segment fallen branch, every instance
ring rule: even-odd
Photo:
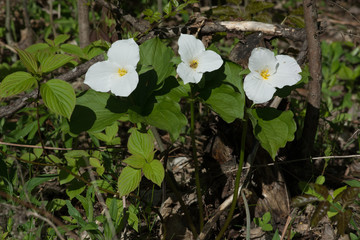
[[[223,21],[215,22],[205,21],[205,24],[201,28],[199,32],[200,35],[207,35],[216,33],[221,32],[261,32],[267,35],[288,38],[295,41],[305,41],[305,33],[304,29],[293,28],[289,27],[285,27],[281,25],[276,25],[253,21]],[[166,27],[160,28],[156,28],[152,30],[145,36],[139,39],[140,43],[144,42],[149,39],[153,38],[157,36],[161,38],[173,38],[178,36],[182,33],[195,33],[199,28],[199,22],[203,21],[203,18],[196,21],[193,24],[185,26],[180,26],[168,28]]]
[[[262,32],[267,35],[289,38],[295,41],[305,41],[305,37],[304,30],[277,25],[258,22],[250,21],[244,21],[236,22],[232,21],[210,22],[204,22],[206,23],[200,26],[199,35],[205,35],[220,32],[242,32],[246,31],[251,32]],[[199,30],[199,20],[191,25],[172,28],[158,28],[151,31],[146,35],[138,40],[139,44],[147,40],[155,37],[166,38],[171,38],[179,36],[183,32],[190,32],[195,31],[194,33]],[[26,94],[12,102],[6,106],[0,107],[0,117],[6,117],[11,115],[28,104],[28,100],[32,98],[36,98],[36,91]],[[70,81],[85,74],[89,67],[96,62],[104,60],[103,55],[100,55],[82,64],[70,71],[55,78],[66,81]],[[103,1],[99,0],[97,2],[103,3]],[[204,18],[200,20],[203,23]]]

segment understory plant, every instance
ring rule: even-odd
[[[224,223],[216,238],[221,240],[232,219],[239,194],[240,180],[245,159],[245,143],[247,134],[252,134],[273,160],[277,157],[278,151],[295,138],[297,127],[292,111],[270,107],[270,102],[276,94],[286,98],[290,95],[289,87],[306,80],[307,76],[294,58],[283,54],[275,54],[272,49],[257,47],[253,49],[248,60],[248,69],[226,59],[214,45],[206,47],[196,34],[180,34],[176,39],[166,41],[155,37],[140,43],[136,35],[110,43],[99,40],[83,48],[65,42],[71,37],[63,34],[45,42],[35,44],[24,50],[16,49],[23,68],[6,76],[0,83],[0,99],[7,99],[24,93],[29,95],[28,106],[20,111],[20,117],[16,122],[0,120],[2,141],[9,143],[0,146],[0,195],[5,199],[0,204],[11,207],[3,213],[10,216],[1,231],[2,237],[21,238],[27,233],[26,239],[35,239],[40,236],[49,239],[87,239],[116,239],[126,236],[129,228],[138,233],[145,224],[150,236],[154,231],[155,222],[163,222],[162,216],[155,204],[154,192],[162,187],[165,178],[167,184],[174,186],[166,172],[166,161],[171,147],[165,148],[158,131],[169,135],[168,145],[173,145],[177,141],[186,141],[186,136],[190,135],[197,202],[199,210],[198,223],[193,223],[181,196],[178,200],[188,220],[188,226],[195,238],[203,231],[205,218],[196,137],[197,106],[201,105],[227,123],[239,120],[243,123],[239,158],[231,207]],[[316,185],[310,185],[306,196],[299,197],[297,206],[318,201],[320,212],[324,213],[332,207],[330,213],[346,220],[338,220],[338,224],[349,224],[349,210],[344,202],[355,199],[358,189],[352,186],[339,190],[331,197],[328,190]],[[96,58],[96,62],[80,75],[85,75],[84,85],[79,89],[67,81],[68,76],[60,70],[66,69],[73,73],[81,70],[82,63]],[[176,1],[170,1],[165,7],[163,20],[180,13],[193,0],[180,4]],[[265,232],[274,230],[269,223],[271,215],[267,213],[262,217],[254,220]],[[160,24],[161,15],[150,9],[142,13],[151,24]],[[47,196],[41,190],[54,182],[61,186],[62,190],[54,189],[54,196]],[[311,222],[316,224],[323,215],[319,215]],[[162,224],[162,232],[165,240],[166,227]],[[170,46],[175,44],[178,48],[177,53]],[[261,11],[273,5],[260,6]],[[21,213],[27,217],[27,221],[20,218]],[[16,208],[15,203],[22,207]]]

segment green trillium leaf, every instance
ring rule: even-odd
[[[276,155],[279,148],[285,147],[286,143],[294,139],[294,134],[296,130],[296,124],[293,118],[293,113],[290,111],[282,111],[272,108],[260,108],[249,110],[250,117],[253,127],[253,131],[255,136],[259,141],[261,145],[270,155],[274,159]]]
[[[140,63],[145,66],[152,66],[156,72],[158,77],[158,83],[163,82],[167,77],[171,75],[174,70],[171,60],[174,54],[172,50],[168,47],[158,38],[154,38],[147,41],[140,45]]]

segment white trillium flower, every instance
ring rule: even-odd
[[[251,72],[251,73],[246,76],[244,82],[244,90],[248,98],[256,104],[264,103],[270,100],[276,91],[276,88],[281,88],[285,86],[290,86],[295,84],[302,79],[300,73],[301,69],[295,59],[286,55],[279,55],[275,56],[271,50],[259,47],[253,50],[250,57],[248,66]]]
[[[139,47],[133,39],[128,39],[124,40],[119,40],[113,43],[107,53],[108,60],[96,63],[89,68],[86,74],[84,83],[91,87],[93,89],[100,92],[106,92],[110,91],[117,96],[128,97],[135,89],[139,81],[139,77],[136,68],[138,61],[140,60]]]
[[[213,51],[209,50],[205,50],[205,48],[202,42],[191,35],[185,34],[181,34],[178,41],[179,49],[178,51],[180,55],[182,62],[178,65],[177,70],[178,74],[185,84],[190,83],[196,83],[200,82],[204,72],[210,72],[219,69],[223,63],[223,61],[219,55]]]

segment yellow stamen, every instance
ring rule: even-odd
[[[190,67],[194,69],[196,69],[198,66],[198,61],[196,60],[192,60],[190,64]]]
[[[118,71],[118,73],[121,77],[127,74],[127,70],[122,68],[119,68]]]
[[[270,76],[269,71],[268,69],[264,69],[266,70],[262,70],[260,74],[264,80],[268,80],[269,76]]]

